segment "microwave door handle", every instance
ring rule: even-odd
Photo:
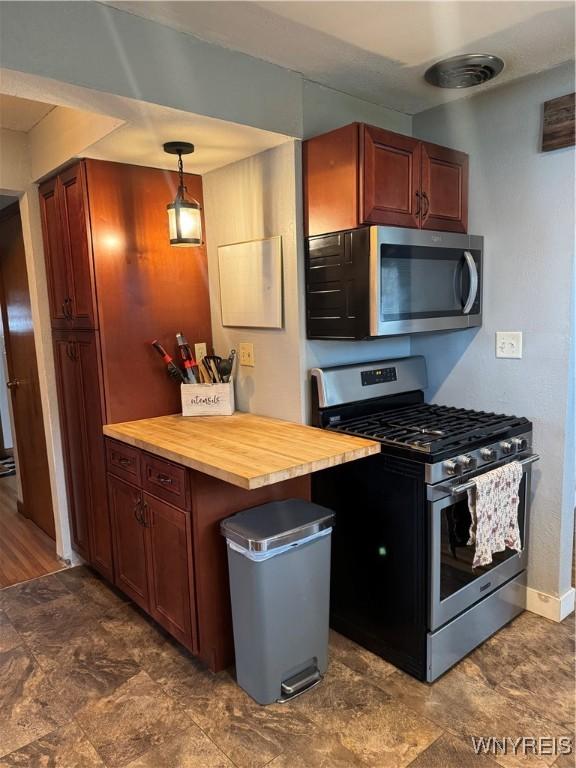
[[[474,259],[470,251],[466,250],[464,253],[464,257],[469,271],[470,281],[470,286],[468,296],[462,311],[465,315],[469,314],[473,306],[477,296],[479,285],[478,270]]]

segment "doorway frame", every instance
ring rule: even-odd
[[[73,550],[69,519],[63,448],[59,418],[58,401],[47,281],[38,193],[38,185],[31,179],[26,179],[15,189],[0,188],[0,193],[18,198],[24,244],[24,248],[37,362],[44,429],[47,453],[55,531],[56,555],[68,564],[75,565],[84,562]]]

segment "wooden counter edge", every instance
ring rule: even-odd
[[[355,447],[332,456],[298,464],[286,469],[249,477],[236,474],[230,471],[175,452],[157,445],[152,442],[129,435],[115,429],[115,424],[103,425],[103,432],[105,436],[173,462],[219,479],[243,489],[252,490],[315,472],[370,456],[380,452],[380,443],[365,440],[366,445]]]

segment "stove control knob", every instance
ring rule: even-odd
[[[514,438],[511,440],[512,444],[517,451],[522,451],[526,450],[528,446],[528,441],[524,438]]]
[[[514,447],[511,441],[504,441],[500,443],[500,447],[503,453],[503,454],[507,455],[512,453],[514,451]]]
[[[480,452],[481,458],[486,461],[494,461],[497,457],[497,453],[496,449],[492,448],[483,448]]]
[[[450,475],[454,475],[458,473],[459,468],[456,460],[448,460],[443,463],[444,470]]]
[[[476,469],[477,465],[477,461],[474,457],[467,455],[463,455],[457,458],[457,462],[460,468],[460,472],[470,471]]]

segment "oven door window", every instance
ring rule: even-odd
[[[475,551],[475,545],[468,545],[471,518],[467,498],[441,509],[440,598],[442,602],[518,553],[514,550],[506,548],[503,552],[494,553],[493,561],[490,565],[473,569],[472,564]],[[520,486],[520,501],[518,509],[519,519],[519,525],[522,541],[524,541],[525,475]]]
[[[382,244],[380,252],[380,316],[383,321],[440,317],[461,315],[470,289],[470,276],[463,251],[456,249]],[[479,252],[471,251],[472,255],[479,269]],[[473,313],[479,311],[479,305],[471,309]]]

